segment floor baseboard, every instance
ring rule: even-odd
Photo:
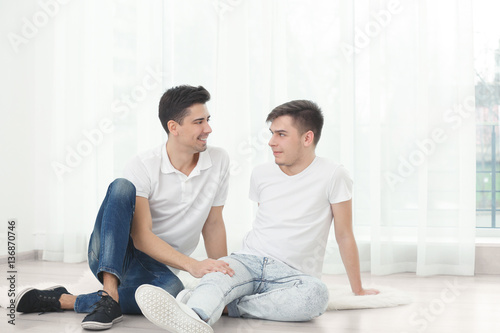
[[[42,256],[43,252],[42,250],[31,250],[33,251],[29,251],[18,253],[16,254],[15,258],[15,262],[25,261],[42,260]],[[0,256],[0,265],[3,264],[7,264],[8,262],[9,256],[5,255],[1,255],[3,256]]]

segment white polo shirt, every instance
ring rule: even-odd
[[[347,170],[341,165],[317,156],[308,167],[298,174],[290,176],[286,175],[275,163],[269,163],[256,167],[252,173],[250,187],[250,199],[260,204],[251,230],[245,237],[242,250],[238,253],[243,253],[275,258],[304,273],[320,278],[322,270],[326,244],[333,217],[331,208],[331,204],[350,200],[352,196],[352,181]]]
[[[133,183],[136,188],[136,195],[148,199],[152,218],[152,232],[178,251],[189,256],[195,249],[199,241],[202,229],[212,207],[224,205],[228,191],[229,167],[229,156],[223,149],[216,147],[208,147],[206,151],[200,153],[197,165],[188,176],[175,169],[170,162],[165,143],[160,146],[139,155],[132,159],[125,168],[124,177]]]

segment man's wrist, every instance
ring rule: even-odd
[[[357,295],[363,292],[363,288],[362,286],[358,286],[360,287],[352,288],[352,290],[355,295]]]
[[[183,270],[184,270],[189,273],[192,274],[195,267],[198,262],[197,260],[190,257],[187,257],[187,259],[184,265]]]

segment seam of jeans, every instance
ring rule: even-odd
[[[299,279],[291,279],[283,282],[275,280],[265,281],[265,283],[272,284],[281,285],[286,284],[292,282],[294,283],[292,287],[299,286],[297,285],[301,285],[304,283],[302,279],[298,278]]]
[[[253,283],[257,281],[262,281],[259,279],[249,279],[251,280],[246,280],[233,286],[232,288],[227,291],[227,293],[224,293],[224,297],[225,297],[232,291],[238,287],[242,286],[249,283]]]
[[[254,294],[250,296],[254,296],[250,300],[244,301],[246,300],[240,300],[239,303],[245,303],[245,302],[261,298],[267,296],[276,292],[280,292],[288,289],[295,288],[303,284],[302,280],[298,279],[296,280],[286,281],[289,282],[293,281],[295,282],[293,286],[284,288],[276,289],[262,293]],[[272,281],[274,282],[267,281],[267,283],[285,284],[284,283],[286,282],[281,283]]]
[[[266,257],[264,257],[262,262],[261,269],[261,280],[264,280],[264,277],[268,261],[268,258]]]
[[[281,280],[286,279],[290,279],[287,281],[298,280],[303,281],[303,277],[308,278],[312,277],[311,276],[304,274],[297,274],[295,275],[285,275],[281,277],[272,280],[268,280],[265,282],[274,282],[279,283]]]

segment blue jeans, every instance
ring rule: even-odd
[[[117,179],[111,183],[97,216],[93,232],[90,239],[88,251],[88,260],[90,268],[99,281],[103,282],[102,273],[107,272],[116,276],[119,281],[119,301],[122,312],[132,314],[141,312],[135,300],[135,291],[142,284],[151,284],[160,287],[175,296],[183,288],[183,284],[175,274],[165,265],[155,260],[144,253],[136,249],[130,236],[131,224],[135,209],[136,190],[134,185],[126,179]],[[95,303],[101,299],[95,292],[90,294],[79,295],[76,300],[74,308],[76,312],[91,312]]]
[[[319,316],[327,309],[329,294],[327,287],[322,281],[314,277],[304,274],[277,260],[265,257],[239,254],[233,254],[220,259],[228,263],[235,272],[233,277],[218,272],[205,275],[198,286],[194,291],[187,303],[203,320],[212,325],[219,319],[225,306],[228,305],[229,316],[234,317],[256,318],[279,321],[307,321]]]

